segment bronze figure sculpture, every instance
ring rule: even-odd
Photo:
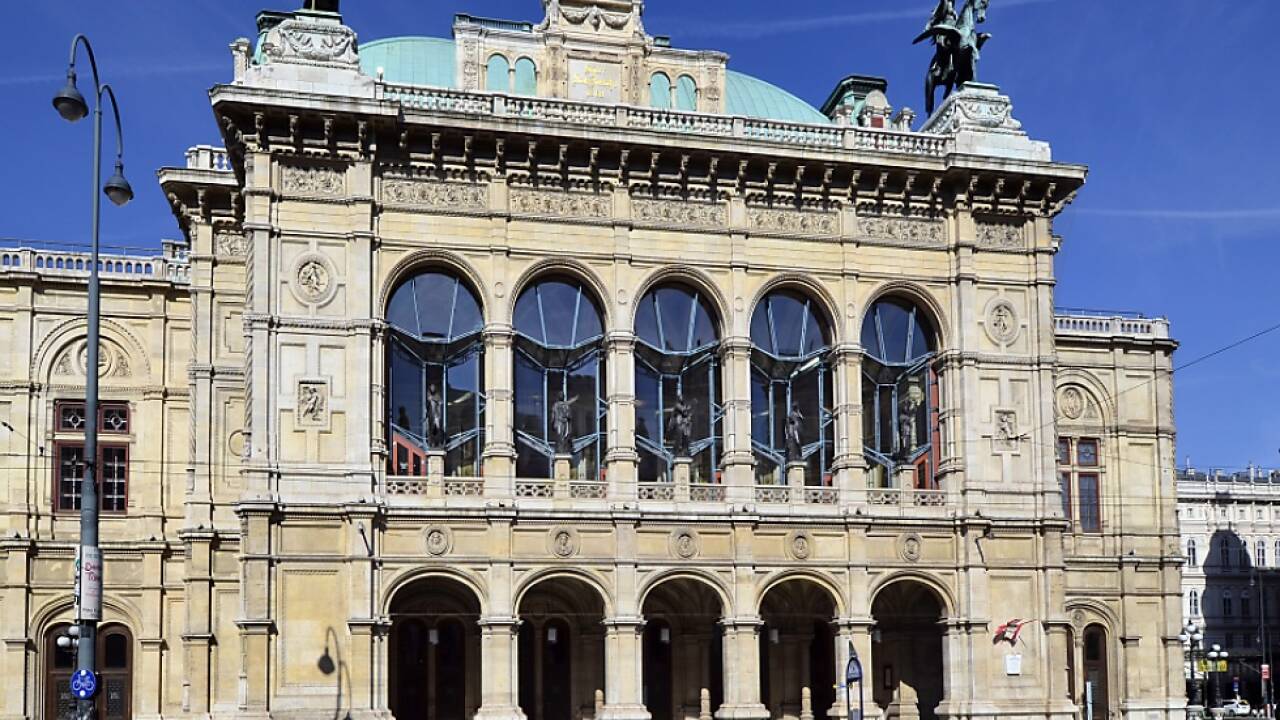
[[[966,0],[962,10],[958,14],[955,8],[955,0],[939,0],[939,4],[933,13],[924,31],[912,43],[916,44],[930,38],[935,46],[935,53],[926,76],[926,115],[932,115],[935,108],[935,92],[938,87],[944,87],[944,100],[955,89],[977,79],[977,67],[981,49],[990,38],[991,34],[977,32],[977,26],[985,22],[990,0]]]

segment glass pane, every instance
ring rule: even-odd
[[[713,432],[713,403],[718,403],[718,398],[712,398],[712,377],[720,371],[716,362],[706,362],[691,368],[683,374],[683,393],[690,410],[691,431],[689,440],[694,443],[711,436]]]
[[[899,449],[905,457],[909,457],[930,441],[928,430],[928,407],[926,401],[924,373],[920,372],[913,375],[906,376],[899,382],[897,395],[898,411],[897,419],[900,444]]]
[[[636,385],[636,436],[657,442],[660,438],[661,426],[659,412],[659,402],[660,382],[658,376],[650,369],[637,364]]]
[[[659,332],[656,306],[657,296],[651,293],[643,298],[637,308],[636,323],[635,331],[639,339],[656,348],[662,348],[663,344]]]
[[[425,438],[423,401],[424,395],[422,363],[395,342],[391,346],[390,391],[388,406],[391,416],[392,430],[406,432],[418,438]]]
[[[1057,461],[1059,465],[1071,465],[1071,441],[1066,438],[1060,438],[1057,443]]]
[[[449,368],[446,401],[446,432],[451,438],[470,431],[477,429],[476,416],[479,400],[478,374],[480,366],[480,355],[473,355]]]
[[[568,376],[568,396],[573,412],[572,435],[575,439],[593,434],[596,430],[598,410],[596,384],[597,361],[592,360]]]
[[[486,89],[491,92],[508,92],[510,88],[509,71],[509,63],[505,58],[499,55],[495,55],[489,59],[487,66],[486,81]]]
[[[1059,476],[1059,484],[1064,516],[1067,520],[1073,520],[1071,490],[1071,472],[1062,472]]]
[[[876,409],[877,387],[873,380],[864,374],[862,378],[862,405],[863,443],[866,449],[879,450],[877,439],[877,413]]]
[[[126,511],[127,489],[127,449],[122,447],[107,447],[102,449],[100,489],[101,487],[101,509],[106,512],[122,512]]]
[[[81,505],[81,495],[82,483],[84,476],[83,447],[78,445],[61,445],[59,452],[58,510],[79,510]]]
[[[753,371],[751,375],[751,401],[752,437],[755,442],[771,448],[772,442],[770,430],[772,414],[769,402],[769,379],[759,372]]]
[[[767,307],[768,299],[757,305],[753,313],[751,327],[751,339],[754,346],[768,353],[776,355],[778,354],[772,339]]]
[[[546,332],[546,344],[555,346],[566,347],[574,345],[575,314],[578,310],[579,288],[556,279],[538,284],[536,290],[541,299],[542,315]],[[588,304],[581,310],[590,312],[591,308]]]
[[[515,69],[515,93],[522,95],[535,95],[537,90],[536,83],[536,67],[533,61],[528,58],[521,58],[516,62]]]
[[[671,107],[671,83],[670,79],[667,75],[660,73],[652,75],[650,83],[651,90],[650,105],[655,108],[668,109]]]
[[[107,635],[104,640],[104,667],[108,669],[125,669],[128,665],[128,638],[123,634],[116,632]]]
[[[876,309],[874,305],[866,316],[862,327],[861,338],[861,343],[865,352],[872,357],[880,357],[880,339],[875,318]]]
[[[576,336],[573,342],[576,345],[603,336],[603,325],[598,309],[588,294],[583,292],[578,312],[578,323]]]
[[[107,433],[127,433],[129,430],[129,412],[127,406],[119,405],[104,405],[102,412],[102,416],[101,431]]]
[[[677,84],[676,103],[677,109],[688,111],[692,111],[696,109],[697,92],[696,88],[696,84],[692,77],[687,75],[683,75],[678,78]]]
[[[682,289],[667,287],[658,290],[655,294],[664,343],[660,348],[669,352],[684,352],[690,349],[688,344],[693,296]]]
[[[911,318],[909,310],[895,302],[883,301],[877,304],[877,313],[884,342],[884,348],[885,356],[881,360],[888,363],[904,363],[907,359],[907,346],[911,328]]]
[[[455,279],[438,273],[425,273],[415,278],[413,282],[419,318],[419,325],[422,338],[430,340],[450,340],[450,327],[454,297],[458,284]]]
[[[411,279],[398,287],[393,294],[387,310],[387,321],[393,326],[415,337],[419,336],[414,295],[413,279]]]
[[[716,324],[713,320],[711,315],[703,298],[700,295],[695,317],[692,349],[698,349],[715,343],[719,340]]]
[[[515,371],[515,390],[516,404],[515,411],[516,429],[542,440],[546,439],[544,420],[547,411],[544,384],[544,375],[542,369],[533,364],[527,357],[518,354]]]
[[[85,409],[83,404],[75,403],[67,403],[59,405],[59,429],[64,431],[79,432],[84,430],[85,422]]]
[[[804,354],[801,342],[806,323],[806,308],[804,302],[794,296],[785,294],[774,294],[769,300],[774,336],[777,343],[777,355],[789,357],[798,357]]]
[[[1093,533],[1100,532],[1100,501],[1098,476],[1094,474],[1080,474],[1078,478],[1080,521],[1082,531]]]
[[[1098,444],[1097,440],[1091,439],[1082,439],[1077,442],[1077,453],[1078,463],[1083,466],[1096,466],[1098,463]]]
[[[827,348],[829,344],[825,332],[825,324],[821,323],[817,315],[813,312],[814,308],[810,305],[810,312],[806,320],[803,355],[808,356]]]
[[[513,326],[516,331],[540,343],[546,343],[543,331],[538,299],[537,287],[533,287],[525,291],[518,299],[513,316]]]

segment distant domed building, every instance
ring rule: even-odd
[[[1184,711],[1170,335],[1165,320],[1054,311],[1055,218],[1085,184],[1086,167],[1053,161],[1048,144],[1030,139],[995,86],[970,84],[923,121],[890,104],[884,80],[854,75],[842,80],[820,110],[775,85],[730,70],[724,53],[678,49],[642,26],[642,0],[547,0],[539,24],[457,15],[452,38],[399,37],[359,43],[332,1],[258,17],[258,38],[233,43],[234,77],[210,92],[223,147],[198,146],[159,176],[183,237],[156,257],[104,256],[101,489],[106,577],[99,718],[395,718],[399,720],[803,720],[849,717],[843,677],[853,651],[862,665],[866,716],[887,719],[1181,720]],[[72,580],[83,458],[85,255],[10,247],[0,257],[0,464],[4,479],[0,548],[0,719],[70,717],[70,655],[56,643],[73,617]]]

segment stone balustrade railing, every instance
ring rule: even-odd
[[[233,168],[225,149],[208,145],[199,145],[189,148],[186,152],[186,169],[209,170],[219,172],[231,172]]]
[[[378,98],[399,102],[405,107],[433,112],[479,117],[509,118],[620,130],[637,130],[757,141],[802,148],[844,149],[927,157],[943,157],[953,151],[953,139],[947,136],[903,131],[836,125],[796,123],[714,114],[489,93],[471,92],[425,86],[378,83]]]
[[[173,252],[165,255],[148,256],[102,253],[99,257],[100,266],[99,273],[103,281],[165,281],[177,284],[188,284],[190,280],[190,263],[184,253]],[[43,276],[88,279],[91,267],[90,253],[59,251],[25,247],[0,248],[0,275],[23,273]]]
[[[1055,330],[1058,335],[1109,337],[1123,336],[1144,339],[1157,339],[1166,340],[1170,338],[1168,320],[1117,315],[1111,316],[1072,313],[1055,315]]]

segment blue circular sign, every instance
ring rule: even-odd
[[[79,699],[88,699],[94,697],[98,689],[98,680],[96,675],[90,670],[78,670],[71,676],[70,683],[72,693]]]

